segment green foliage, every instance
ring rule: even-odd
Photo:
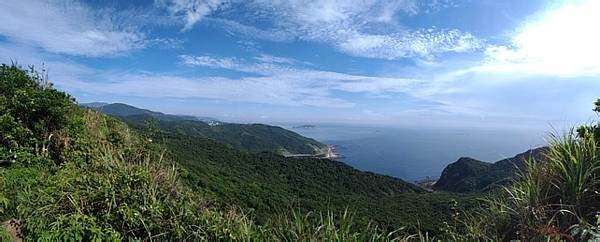
[[[315,214],[311,213],[306,214],[298,210],[292,210],[291,213],[278,217],[270,222],[266,227],[270,229],[269,233],[275,235],[279,240],[286,241],[380,241],[405,240],[411,237],[402,233],[402,230],[398,230],[387,233],[382,230],[375,225],[371,224],[361,227],[355,228],[354,215],[350,213],[346,210],[338,215],[332,212]]]
[[[5,230],[4,227],[0,226],[0,241],[11,241],[11,236],[8,232],[8,231]]]
[[[247,124],[221,123],[217,125],[210,125],[202,121],[188,120],[162,120],[154,118],[150,115],[145,114],[141,115],[119,116],[122,120],[139,129],[143,129],[148,120],[154,120],[155,127],[173,133],[186,136],[198,138],[208,138],[226,144],[235,149],[256,153],[267,151],[277,151],[287,154],[315,154],[322,153],[326,146],[313,139],[304,137],[294,132],[279,127],[260,124]]]
[[[50,155],[59,156],[56,141],[60,137],[52,137],[60,135],[56,132],[63,128],[69,118],[65,114],[72,110],[72,103],[69,96],[52,88],[46,81],[43,75],[39,74],[31,67],[29,71],[25,71],[16,66],[1,65],[0,68],[0,110],[2,114],[0,117],[0,131],[3,135],[0,138],[0,144],[4,147],[10,149],[18,149],[22,147],[36,148],[34,152],[50,152]]]
[[[202,218],[197,215],[203,211],[201,204],[202,200],[181,184],[174,169],[168,169],[156,148],[148,145],[131,133],[126,125],[115,119],[105,117],[94,112],[78,108],[67,95],[55,90],[33,71],[27,72],[16,67],[3,65],[0,69],[0,106],[3,111],[1,128],[10,135],[1,135],[0,152],[1,157],[15,157],[16,163],[0,169],[0,219],[4,220],[13,218],[26,221],[24,230],[28,238],[53,241],[60,240],[85,240],[135,238],[145,239],[154,238],[180,238],[194,236],[198,226],[202,224]]]
[[[600,98],[596,100],[594,104],[595,106],[593,110],[594,111],[598,113],[600,113]]]
[[[74,142],[70,148],[65,150],[66,156],[73,159],[61,165],[37,165],[11,168],[6,170],[1,170],[0,193],[5,197],[9,197],[8,207],[1,217],[17,218],[27,221],[25,230],[28,236],[54,241],[69,238],[75,240],[93,240],[101,238],[147,238],[158,235],[168,238],[177,238],[188,233],[195,219],[194,207],[196,198],[179,184],[174,171],[165,168],[161,163],[160,158],[148,152],[126,129],[122,123],[120,128],[110,126],[111,120],[89,112],[84,114],[87,123],[85,139]],[[113,132],[118,132],[123,137],[120,143],[111,140]]]
[[[185,181],[197,191],[201,191],[207,196],[216,198],[221,206],[235,205],[251,212],[252,217],[262,225],[270,218],[287,213],[290,207],[297,208],[305,212],[323,213],[328,211],[337,212],[349,209],[357,214],[356,223],[366,226],[371,220],[383,228],[412,227],[420,222],[422,230],[438,233],[443,220],[451,216],[450,206],[451,198],[460,201],[460,205],[467,207],[473,205],[475,195],[464,196],[447,193],[427,193],[415,186],[396,178],[359,171],[341,162],[324,159],[302,158],[288,158],[272,153],[253,154],[239,151],[211,140],[164,131],[153,134],[152,140],[165,145],[169,151],[170,156],[186,169]]]

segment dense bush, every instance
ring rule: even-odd
[[[64,127],[68,121],[68,113],[72,108],[72,99],[66,94],[56,90],[47,82],[47,78],[43,74],[39,74],[32,68],[27,72],[15,66],[1,65],[0,70],[0,131],[2,135],[0,139],[1,146],[10,150],[15,150],[26,148],[36,153],[49,154],[57,158],[59,150],[61,135],[58,131]]]

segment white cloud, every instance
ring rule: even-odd
[[[180,58],[182,63],[186,65],[193,66],[198,66],[214,68],[230,69],[234,69],[239,70],[242,64],[235,58],[217,58],[209,56],[199,56],[182,55]]]
[[[24,43],[41,48],[49,52],[92,57],[120,55],[145,46],[145,36],[141,33],[116,24],[105,16],[100,16],[83,4],[69,0],[61,1],[44,1],[21,0],[17,1],[0,1],[0,34],[15,42]],[[110,12],[104,12],[101,14],[110,14]]]
[[[190,30],[195,24],[221,7],[227,2],[223,0],[156,0],[156,5],[166,8],[169,12],[172,15],[181,17],[184,23],[183,31]]]
[[[246,60],[233,58],[220,58],[204,56],[181,56],[181,62],[187,65],[202,67],[232,69],[250,73],[254,76],[237,78],[213,77],[196,77],[159,73],[120,73],[110,72],[100,73],[93,71],[77,72],[70,76],[63,76],[59,79],[54,79],[58,86],[70,92],[100,95],[110,95],[161,98],[204,98],[222,100],[276,105],[281,106],[307,106],[337,108],[348,108],[357,105],[352,101],[337,96],[332,93],[338,91],[367,94],[394,93],[406,93],[422,84],[421,80],[354,75],[335,72],[293,67],[285,64],[276,64],[284,60],[295,62],[296,60],[282,58],[274,56],[259,56],[264,61],[256,63],[250,63]]]
[[[253,26],[247,25],[242,24],[232,20],[215,18],[209,18],[205,18],[205,22],[210,25],[216,27],[221,28],[230,33],[236,35],[241,38],[247,38],[270,41],[279,42],[287,42],[291,41],[295,39],[295,33],[292,33],[292,30],[282,29],[261,29]]]
[[[380,58],[393,60],[408,57],[418,57],[428,59],[438,54],[449,52],[466,52],[475,50],[482,47],[483,43],[471,34],[457,30],[439,30],[430,29],[396,34],[387,35],[381,34],[366,34],[355,31],[349,31],[347,36],[337,35],[326,36],[336,43],[336,47],[343,52],[356,56],[375,58]]]
[[[487,48],[486,53],[489,59],[484,64],[473,69],[473,71],[496,73],[512,73],[534,75],[566,77],[575,77],[600,75],[600,63],[597,59],[600,55],[600,32],[597,25],[600,21],[600,1],[589,0],[585,1],[567,1],[560,5],[556,5],[530,19],[518,29],[512,38],[510,45],[500,45]]]
[[[264,54],[260,54],[260,55],[254,58],[255,59],[260,62],[267,63],[289,64],[293,64],[300,63],[294,59],[290,58],[281,57]]]
[[[253,1],[261,14],[271,14],[273,25],[272,31],[293,34],[299,39],[330,44],[341,52],[351,55],[361,57],[389,59],[412,58],[431,58],[436,55],[448,52],[463,52],[472,51],[483,47],[483,41],[469,33],[455,29],[440,29],[434,28],[408,29],[398,22],[396,15],[411,15],[418,14],[422,4],[416,1],[407,0],[403,1],[391,1],[370,0],[362,1],[340,0],[319,1],[305,0],[283,1],[259,1]]]
[[[453,6],[451,1],[441,1],[423,2],[412,0],[389,1],[375,0],[356,1],[352,0],[258,0],[238,2],[215,0],[208,1],[190,0],[161,0],[159,6],[166,6],[172,14],[182,14],[186,16],[191,12],[197,11],[196,17],[186,21],[184,31],[189,29],[202,18],[210,25],[219,27],[240,37],[279,42],[287,42],[297,40],[313,41],[328,44],[339,51],[353,56],[384,59],[419,58],[431,59],[437,55],[449,52],[467,52],[483,48],[483,41],[468,32],[455,29],[441,29],[430,26],[423,28],[410,29],[399,23],[399,16],[420,14],[420,11],[428,12],[441,8]],[[229,14],[217,15],[213,13],[231,6],[236,6],[228,9]],[[262,27],[251,26],[254,22],[269,23]],[[216,15],[212,18],[205,17],[212,14]]]
[[[405,78],[394,78],[373,76],[355,75],[330,71],[325,71],[288,64],[299,62],[293,59],[271,56],[259,55],[253,59],[260,61],[251,63],[243,59],[231,58],[219,58],[207,56],[196,56],[184,55],[180,57],[183,64],[190,66],[217,68],[233,70],[260,75],[273,80],[279,83],[284,82],[297,83],[297,86],[302,86],[329,91],[333,90],[349,92],[378,94],[387,93],[401,93],[409,91],[424,83],[424,81],[415,79]]]

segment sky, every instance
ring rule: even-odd
[[[0,62],[35,66],[46,71],[57,88],[69,92],[80,102],[120,102],[167,113],[207,116],[227,121],[272,123],[276,122],[360,124],[397,126],[506,127],[552,127],[596,120],[591,105],[600,95],[600,27],[600,1],[498,0],[398,0],[394,1],[368,0],[174,0],[138,1],[0,0]]]

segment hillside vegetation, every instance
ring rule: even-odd
[[[245,124],[227,123],[218,121],[195,118],[190,116],[175,115],[171,115],[138,108],[124,104],[106,104],[106,105],[91,107],[99,111],[119,118],[134,127],[140,128],[144,128],[152,124],[156,129],[167,130],[174,133],[195,137],[208,138],[228,145],[235,149],[257,153],[257,152],[272,151],[282,154],[322,154],[327,150],[327,146],[313,139],[304,137],[294,132],[284,129],[280,127],[260,124]]]
[[[357,170],[341,162],[325,159],[303,158],[288,158],[269,152],[255,154],[238,151],[209,140],[169,133],[161,133],[154,136],[153,140],[163,143],[169,150],[171,155],[187,170],[186,179],[191,186],[206,192],[228,204],[235,204],[253,212],[254,218],[260,221],[278,214],[293,207],[305,212],[343,211],[347,208],[356,213],[362,222],[375,221],[380,225],[391,228],[408,227],[416,227],[420,223],[420,229],[438,233],[443,221],[439,218],[450,219],[454,202],[461,201],[461,205],[469,205],[469,199],[446,193],[427,193],[419,187],[396,178]]]
[[[204,206],[205,202],[181,183],[175,169],[164,160],[161,152],[134,134],[122,122],[76,106],[68,95],[54,89],[33,71],[26,72],[14,66],[2,65],[0,69],[0,133],[0,156],[4,164],[0,171],[0,221],[9,221],[17,226],[27,240],[47,240],[52,241],[75,240],[118,240],[126,238],[154,239],[215,238],[236,236],[230,231],[220,230],[209,223],[224,221],[238,222]]]
[[[548,150],[547,146],[526,151],[511,158],[504,159],[493,163],[489,163],[466,157],[461,158],[455,162],[450,164],[443,170],[442,174],[438,180],[434,185],[434,189],[455,192],[481,192],[499,188],[501,185],[505,185],[513,179],[517,175],[518,171],[524,169],[527,161],[531,159],[542,161]]]

